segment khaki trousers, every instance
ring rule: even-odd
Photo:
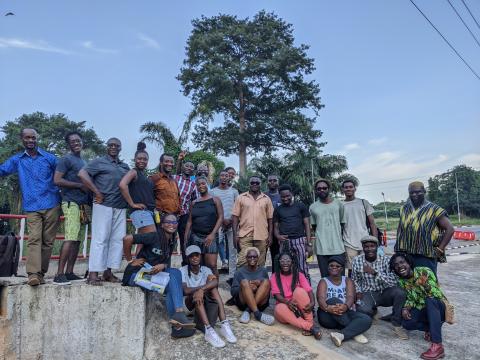
[[[28,253],[26,265],[26,270],[28,275],[35,274],[42,276],[47,273],[53,245],[57,232],[59,222],[60,210],[60,206],[55,207],[50,209],[28,212],[27,213],[28,241],[27,242]]]
[[[237,268],[243,267],[246,263],[246,249],[249,247],[255,247],[259,250],[260,254],[258,261],[258,266],[264,266],[266,261],[267,244],[267,240],[254,240],[252,235],[239,238],[239,245],[241,250],[238,256]]]

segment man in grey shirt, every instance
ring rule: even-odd
[[[126,212],[127,204],[120,192],[119,187],[120,180],[129,170],[129,166],[120,160],[118,156],[121,150],[121,141],[116,138],[112,138],[107,141],[107,155],[93,160],[78,173],[80,179],[94,194],[94,202],[92,212],[92,239],[90,247],[89,264],[89,276],[87,282],[92,285],[101,285],[101,281],[97,274],[103,270],[103,281],[114,282],[120,281],[113,275],[111,269],[120,269],[123,249],[123,238],[126,233]]]

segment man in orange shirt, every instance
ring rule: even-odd
[[[257,176],[252,176],[249,181],[250,186],[249,191],[238,196],[235,202],[232,214],[232,223],[233,235],[237,249],[240,249],[237,265],[237,269],[246,264],[246,249],[249,247],[256,247],[260,252],[258,263],[259,266],[264,266],[266,258],[266,252],[272,241],[273,227],[272,219],[274,210],[270,198],[260,191],[261,179]]]
[[[150,178],[154,184],[154,191],[156,202],[156,208],[161,214],[168,213],[177,215],[180,211],[180,199],[178,187],[176,182],[171,175],[174,165],[174,160],[173,156],[166,154],[162,154],[160,158],[159,171],[157,174],[150,176]]]

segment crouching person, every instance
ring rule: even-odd
[[[250,247],[245,250],[247,264],[237,270],[234,276],[231,288],[231,294],[234,300],[235,305],[243,312],[239,320],[242,323],[248,323],[251,317],[250,314],[254,314],[255,319],[267,325],[274,325],[274,317],[263,312],[269,306],[270,284],[268,277],[268,272],[264,266],[258,266],[260,251],[255,247]]]
[[[166,305],[172,328],[171,334],[173,338],[189,337],[195,333],[195,324],[186,318],[183,308],[183,300],[182,277],[180,270],[168,267],[169,262],[174,242],[174,235],[177,229],[178,222],[175,215],[171,214],[162,217],[159,232],[141,233],[133,235],[126,235],[123,240],[123,246],[124,254],[128,264],[125,270],[122,283],[128,286],[135,286],[134,280],[137,273],[146,262],[152,266],[150,274],[155,274],[163,271],[169,274],[169,281],[165,290],[166,300]],[[132,260],[131,250],[133,244],[143,244],[136,258]]]
[[[201,249],[195,245],[191,245],[186,248],[185,254],[189,263],[181,268],[183,292],[185,296],[185,305],[190,311],[194,310],[196,326],[200,330],[205,333],[205,340],[213,346],[217,348],[225,347],[225,343],[218,335],[214,328],[217,318],[220,320],[220,334],[230,343],[236,343],[237,340],[232,331],[229,322],[226,317],[224,305],[218,290],[218,280],[209,267],[201,266]]]

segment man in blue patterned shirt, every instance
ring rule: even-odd
[[[22,202],[23,208],[27,215],[28,233],[28,256],[26,266],[28,277],[28,285],[35,286],[45,283],[44,276],[48,269],[53,244],[56,236],[60,211],[60,197],[58,188],[54,184],[53,179],[57,161],[55,156],[45,151],[37,146],[38,133],[33,129],[23,129],[20,134],[25,151],[8,158],[0,167],[0,176],[6,176],[11,174],[18,173],[22,195]]]

